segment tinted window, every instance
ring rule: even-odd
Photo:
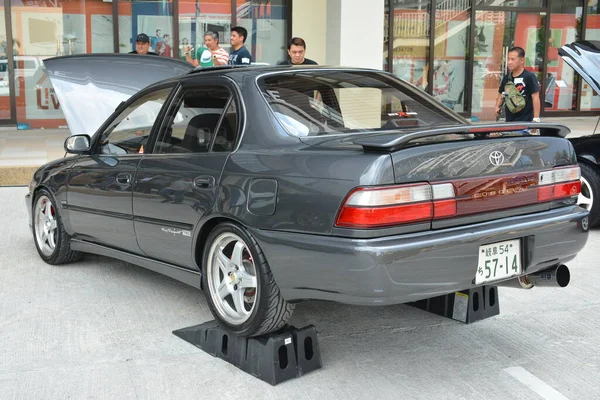
[[[104,154],[122,154],[143,153],[153,125],[162,107],[170,93],[171,88],[157,91],[143,97],[135,102],[125,110],[113,121],[108,129],[102,134],[101,141],[101,152]]]
[[[212,150],[216,152],[225,151],[232,151],[234,147],[236,139],[237,125],[238,118],[236,102],[232,96],[225,111],[224,118],[221,126],[217,134]]]
[[[405,129],[442,124],[453,124],[459,122],[453,116],[438,110],[420,95],[408,94],[398,82],[384,74],[364,72],[324,71],[313,72],[306,71],[289,74],[282,74],[259,79],[259,86],[280,123],[284,126],[288,133],[294,136],[309,136],[327,134],[370,132],[374,130]]]
[[[200,153],[210,151],[212,146],[212,151],[232,151],[234,142],[237,123],[237,117],[233,98],[229,90],[223,87],[204,87],[186,91],[176,111],[172,116],[157,145],[157,153]]]

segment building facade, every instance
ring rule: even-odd
[[[449,107],[474,120],[494,120],[495,102],[500,81],[506,70],[507,50],[516,45],[525,49],[525,68],[536,73],[541,84],[542,116],[597,115],[600,110],[600,97],[558,56],[558,49],[565,44],[578,40],[600,40],[600,11],[597,0],[389,0],[385,6],[384,68],[430,93]]]
[[[522,46],[526,52],[526,68],[537,73],[542,86],[543,116],[590,115],[600,112],[600,99],[558,55],[558,47],[579,39],[600,40],[600,9],[596,0],[203,0],[4,0],[0,22],[0,125],[16,125],[21,128],[56,128],[66,125],[60,107],[43,67],[43,59],[55,56],[94,53],[125,53],[134,49],[136,35],[143,32],[150,36],[152,48],[166,57],[183,58],[183,49],[188,46],[195,49],[202,44],[204,31],[219,31],[222,47],[229,51],[229,29],[237,24],[246,27],[249,33],[246,44],[257,63],[272,64],[285,58],[286,43],[292,36],[301,36],[307,40],[307,56],[322,64],[383,68],[427,91],[449,107],[474,120],[492,120],[499,82],[506,68],[506,51],[513,46]]]
[[[53,56],[93,53],[126,53],[135,49],[135,38],[140,33],[146,33],[151,39],[152,50],[159,52],[163,57],[183,57],[183,48],[190,46],[193,50],[202,45],[204,32],[208,30],[219,32],[221,45],[229,51],[230,27],[237,25],[245,27],[249,33],[246,44],[257,62],[272,64],[284,58],[291,10],[287,0],[45,0],[4,0],[0,21],[0,125],[16,125],[22,128],[56,128],[66,125],[58,102],[43,67],[43,60]]]

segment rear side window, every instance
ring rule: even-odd
[[[353,133],[395,129],[407,129],[434,125],[459,123],[459,119],[437,109],[419,95],[410,95],[403,91],[399,83],[386,75],[373,72],[317,71],[307,71],[290,74],[282,74],[261,78],[258,83],[262,93],[276,117],[289,134],[293,136],[311,136],[327,134]]]
[[[157,153],[202,153],[210,151],[232,151],[234,146],[237,128],[237,116],[235,106],[235,101],[230,91],[224,87],[203,87],[185,90],[185,91],[176,111],[171,116],[157,144]]]

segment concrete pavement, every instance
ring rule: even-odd
[[[544,399],[600,399],[600,339],[600,271],[597,267],[600,244],[600,231],[593,231],[584,251],[571,263],[572,279],[569,287],[526,290],[500,288],[500,316],[467,325],[430,314],[409,306],[361,307],[321,302],[299,303],[291,322],[297,326],[312,324],[317,326],[323,362],[323,369],[273,387],[202,351],[173,335],[171,331],[212,319],[202,293],[168,278],[120,261],[89,255],[79,262],[62,266],[48,266],[38,257],[27,222],[23,199],[27,188],[0,188],[0,223],[4,233],[0,238],[0,399],[290,399]]]

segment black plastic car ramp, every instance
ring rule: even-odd
[[[410,305],[435,314],[467,323],[470,323],[500,314],[499,303],[497,286],[482,286],[474,288],[418,301],[408,304]]]
[[[202,324],[173,331],[175,335],[201,349],[212,356],[221,358],[248,373],[274,386],[283,381],[301,376],[311,371],[321,368],[321,357],[315,328],[312,324],[299,329],[292,326],[287,326],[276,332],[255,337],[248,337],[236,336],[219,326],[216,321],[213,320]]]

